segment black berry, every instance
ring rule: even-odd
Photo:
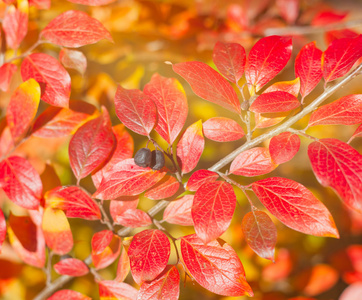
[[[146,148],[142,148],[136,152],[134,159],[135,163],[135,164],[139,166],[144,168],[152,166],[151,165],[152,159],[152,155],[150,149]]]
[[[152,152],[152,161],[151,166],[153,170],[159,170],[163,168],[165,164],[165,158],[163,152],[159,150],[155,150],[153,151]]]

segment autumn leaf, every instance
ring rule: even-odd
[[[92,249],[92,253],[94,254],[98,254],[102,253],[105,249],[111,242],[113,238],[113,232],[110,230],[101,230],[103,231],[96,232],[92,237],[91,243]]]
[[[278,177],[269,178],[257,181],[251,184],[253,190],[259,199],[268,210],[283,223],[287,226],[295,230],[311,235],[333,237],[340,238],[332,217],[330,213],[324,205],[306,188],[301,184],[289,179]]]
[[[130,260],[131,272],[134,280],[139,285],[146,281],[152,281],[165,269],[170,255],[170,243],[167,236],[161,231],[152,229],[148,229],[140,232],[135,235],[128,250],[128,255]]]
[[[343,76],[348,73],[357,60],[362,56],[362,49],[361,45],[362,41],[362,35],[357,36],[359,37],[353,38],[345,38],[333,41],[327,49],[322,56],[322,62],[323,76],[326,83],[334,80]]]
[[[261,257],[270,260],[274,262],[275,247],[277,240],[277,230],[272,220],[266,213],[262,211],[258,211],[254,210],[254,211],[247,213],[244,217],[242,221],[242,230],[246,241],[250,247],[256,253]]]
[[[249,177],[263,175],[268,173],[274,170],[278,166],[271,159],[269,152],[267,148],[260,147],[256,147],[241,153],[234,159],[230,166],[230,173],[237,175]]]
[[[97,20],[88,16],[87,14],[81,11],[70,10],[61,14],[54,19],[41,31],[41,35],[53,43],[61,46],[75,48],[98,42],[99,40],[106,39],[112,42],[114,42],[110,34],[102,24]]]
[[[300,139],[297,134],[293,134],[289,132],[284,132],[276,136],[275,136],[270,140],[269,149],[270,156],[274,163],[279,164],[284,163],[292,159],[296,155],[299,150],[300,146]]]
[[[6,92],[9,90],[10,84],[14,74],[15,74],[17,70],[17,66],[14,64],[8,63],[6,63],[1,66],[0,67],[0,90],[4,91],[2,92]]]
[[[71,167],[78,181],[85,177],[98,168],[108,157],[112,151],[115,142],[115,138],[112,131],[112,127],[109,115],[106,109],[104,109],[102,114],[97,118],[89,121],[80,127],[71,139],[69,146],[69,159]]]
[[[351,125],[358,124],[362,122],[362,94],[356,94],[352,95],[345,96],[329,104],[320,107],[315,111],[312,114],[309,121],[308,126],[325,125]]]
[[[62,210],[54,209],[48,206],[44,211],[42,226],[46,243],[49,248],[55,253],[61,255],[67,254],[73,247],[73,238],[69,223],[66,216]]]
[[[204,63],[196,61],[179,63],[172,66],[174,71],[186,80],[190,85],[195,94],[206,100],[219,105],[233,112],[237,113],[241,112],[240,104],[236,93],[232,86],[217,72],[209,66]]]
[[[130,270],[130,263],[129,258],[127,252],[123,246],[120,256],[120,257],[118,261],[117,271],[117,275],[115,279],[115,281],[119,282],[123,282],[126,278]]]
[[[197,191],[193,200],[192,211],[192,218],[197,236],[206,244],[217,238],[226,231],[230,224],[232,219],[236,204],[236,197],[232,186],[228,183],[221,181],[211,182],[203,184]]]
[[[127,227],[136,228],[148,226],[153,224],[153,223],[149,215],[145,212],[139,209],[129,209],[122,213],[122,214],[118,215],[114,218],[114,222],[123,226]]]
[[[122,196],[131,196],[140,194],[151,187],[163,178],[166,173],[161,171],[154,171],[150,168],[145,168],[137,166],[134,162],[134,159],[126,159],[116,165],[117,167],[103,179],[99,187],[93,196],[96,198],[105,200],[116,199]]]
[[[296,108],[300,106],[299,100],[293,95],[283,91],[273,91],[275,92],[264,93],[257,97],[250,107],[250,111],[258,113],[267,113],[286,112]]]
[[[64,107],[68,107],[71,87],[71,80],[69,75],[62,65],[53,57],[43,53],[33,53],[26,57],[21,64],[21,75],[24,82],[32,78],[38,82],[42,90],[41,99],[46,102],[54,106]]]
[[[64,210],[67,217],[70,218],[80,218],[88,220],[100,220],[102,216],[99,208],[95,202],[88,193],[78,186],[61,186],[53,189],[47,192],[44,197],[45,199],[45,207],[51,207],[55,209],[59,209]]]
[[[174,78],[165,78],[156,73],[152,77],[150,82],[145,85],[143,92],[150,97],[155,104],[157,109],[157,122],[155,130],[163,139],[171,145],[175,140],[181,131],[185,123],[188,112],[188,107],[186,95],[180,83]]]
[[[246,281],[244,269],[242,264],[238,256],[231,246],[224,242],[221,244],[217,241],[212,241],[205,245],[202,240],[195,235],[181,237],[181,249],[182,259],[189,273],[200,285],[214,293],[226,296],[233,296],[233,297],[246,295],[252,297],[253,293],[249,285]]]
[[[285,92],[291,94],[297,98],[300,90],[300,79],[298,76],[296,79],[289,81],[285,81],[277,82],[272,85],[265,90],[264,93],[268,93],[272,92],[279,91]]]
[[[40,87],[38,83],[33,79],[29,79],[29,80],[21,84],[15,91],[12,95],[7,109],[6,115],[7,123],[10,129],[13,138],[16,142],[23,134],[25,134],[31,123],[36,115],[40,99]]]
[[[347,144],[336,139],[327,138],[329,139],[321,139],[310,144],[308,148],[308,154],[312,167],[314,173],[321,185],[325,186],[329,186],[333,188],[341,198],[346,205],[359,212],[362,212],[362,204],[361,202],[362,192],[361,188],[362,184],[362,156],[353,148]]]
[[[322,55],[322,51],[316,47],[316,42],[311,42],[303,47],[298,54],[295,60],[295,71],[296,77],[300,77],[300,86],[301,84],[300,92],[303,98],[309,94],[316,86],[319,82],[323,76],[321,61]]]
[[[135,89],[131,90],[127,90],[120,86],[118,86],[115,97],[115,101],[116,113],[121,122],[128,128],[133,131],[139,134],[143,135],[148,136],[155,125],[157,118],[157,114],[156,107],[153,101],[149,97],[139,90]]]
[[[66,275],[70,276],[77,277],[83,276],[89,273],[89,269],[87,265],[82,261],[78,259],[72,258],[67,258],[61,260],[53,266],[55,271],[59,274],[62,275]]]
[[[21,43],[25,37],[27,33],[28,29],[28,1],[24,0],[19,0],[17,9],[11,4],[6,11],[5,15],[2,22],[2,26],[5,33],[6,40],[6,44],[11,48],[15,50],[18,49]]]
[[[196,166],[201,156],[204,149],[204,139],[202,131],[202,124],[201,120],[200,120],[189,126],[183,134],[179,141],[177,145],[177,160],[181,169],[182,173],[185,174],[191,172]]]
[[[0,186],[11,201],[20,206],[29,209],[34,209],[38,208],[42,194],[42,183],[39,175],[30,163],[24,158],[17,156],[11,156],[0,162]]]
[[[286,65],[290,58],[292,50],[292,42],[291,38],[276,36],[269,36],[261,39],[253,46],[248,56],[245,73],[246,78],[248,83],[255,86],[255,92],[257,92],[266,84],[276,76]]]
[[[99,288],[99,290],[100,300],[118,299],[127,300],[133,300],[137,299],[138,290],[128,284],[123,282],[119,282],[108,280],[103,280],[98,282]]]
[[[202,185],[207,182],[212,182],[216,181],[219,177],[219,175],[215,172],[207,170],[201,169],[196,171],[192,174],[187,182],[186,189],[190,191],[197,191],[201,185]]]
[[[86,296],[78,292],[72,290],[68,290],[64,289],[66,290],[60,290],[55,293],[50,297],[46,300],[61,300],[65,299],[78,300],[91,300],[92,298]]]
[[[136,195],[136,197],[128,197],[131,199],[119,200],[111,200],[110,203],[110,208],[109,206],[110,213],[114,221],[118,216],[119,216],[129,209],[136,209],[139,201],[139,199]]]
[[[172,196],[179,190],[180,184],[174,176],[166,175],[165,177],[147,191],[146,192],[144,196],[150,199],[154,200],[158,200],[171,197]]]
[[[84,75],[85,72],[87,67],[87,60],[85,56],[82,52],[65,48],[62,48],[59,54],[59,59],[65,68],[68,68],[73,69],[77,71],[81,74]]]
[[[234,43],[228,43],[216,42],[213,52],[213,60],[220,73],[230,81],[234,83],[237,83],[243,75],[246,61],[246,57],[245,50],[240,44]]]
[[[179,288],[180,276],[178,271],[175,266],[169,266],[166,270],[155,279],[150,282],[144,282],[141,286],[138,295],[137,300],[149,300],[170,299],[179,299]]]
[[[112,238],[109,240],[107,240],[108,244],[107,245],[103,244],[102,243],[102,247],[105,246],[103,251],[99,252],[100,248],[94,249],[92,247],[92,254],[91,252],[92,260],[92,261],[96,269],[99,270],[107,267],[115,261],[118,257],[120,253],[122,245],[121,242],[121,238],[116,235],[112,234]],[[95,234],[97,235],[99,232]]]
[[[222,117],[217,117],[209,119],[203,123],[203,132],[206,138],[213,140],[213,141],[224,142],[234,141],[242,138],[245,134],[241,126],[235,121],[231,119]]]
[[[171,202],[170,202],[164,211],[163,218],[163,220],[171,224],[176,224],[184,226],[191,226],[194,224],[192,218],[191,211],[193,203],[194,195],[186,195]]]

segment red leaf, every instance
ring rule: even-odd
[[[87,121],[96,117],[98,112],[94,106],[86,102],[81,101],[71,100],[70,103],[70,109],[50,106],[43,111],[43,113],[38,116],[34,123],[32,130],[32,135],[34,136],[43,138],[60,137],[66,136],[74,133],[81,126]]]
[[[188,111],[187,99],[184,91],[180,83],[174,78],[167,78],[163,77],[158,74],[154,74],[152,77],[150,82],[145,85],[144,89],[144,93],[149,96],[156,106],[157,110],[158,118],[155,130],[166,141],[171,145],[175,140],[182,129],[185,123],[187,117]]]
[[[246,67],[245,75],[248,83],[255,86],[255,91],[257,92],[266,84],[276,76],[286,65],[290,58],[292,50],[292,42],[291,38],[276,36],[270,36],[261,39],[254,45],[249,54]]]
[[[236,93],[232,86],[216,71],[204,63],[196,61],[179,63],[172,66],[174,71],[186,80],[190,85],[195,94],[206,100],[219,105],[233,112],[240,113],[241,111],[240,104]]]
[[[100,184],[104,177],[106,177],[113,171],[113,167],[117,165],[120,162],[124,160],[132,157],[134,148],[134,144],[132,136],[126,131],[123,124],[119,124],[113,127],[113,133],[117,141],[117,146],[113,153],[111,158],[103,168],[94,174],[92,176],[93,184],[98,188]]]
[[[30,252],[35,252],[37,249],[37,229],[36,225],[29,216],[19,216],[13,215],[10,211],[9,222],[9,226],[16,237],[21,244],[24,249]]]
[[[139,201],[139,198],[137,197],[129,197],[132,199],[124,200],[111,200],[110,203],[110,208],[109,208],[111,216],[112,216],[113,220],[115,220],[117,216],[122,215],[126,210],[131,209],[136,209]]]
[[[0,67],[0,90],[6,92],[8,91],[10,86],[11,80],[13,76],[16,72],[17,70],[17,66],[13,64],[9,63],[6,63],[1,66]]]
[[[316,42],[311,42],[303,47],[296,57],[295,62],[295,71],[296,77],[299,77],[301,86],[300,92],[303,98],[309,94],[316,86],[319,82],[323,76],[322,67],[321,65],[322,51],[316,47]]]
[[[277,0],[276,3],[278,9],[280,14],[285,21],[289,24],[294,24],[297,19],[298,18],[300,5],[299,0]]]
[[[128,250],[128,255],[130,260],[131,272],[136,283],[140,285],[145,281],[152,281],[165,269],[170,255],[170,243],[167,236],[161,231],[152,229],[148,229],[138,233],[134,236]]]
[[[346,15],[347,17],[348,13],[344,12],[328,10],[329,11],[322,11],[317,14],[311,22],[312,25],[315,26],[321,26],[339,22],[346,18]]]
[[[151,282],[144,282],[141,286],[138,295],[137,300],[145,300],[178,299],[179,297],[179,288],[180,276],[178,271],[175,266],[169,266],[164,272]]]
[[[349,95],[341,98],[329,104],[323,106],[314,111],[311,116],[309,121],[308,126],[325,125],[352,125],[357,124],[362,122],[362,94],[357,94],[355,95]]]
[[[194,224],[192,218],[191,212],[194,196],[195,195],[186,195],[176,200],[169,203],[169,204],[164,211],[163,218],[163,220],[171,224],[175,224],[185,226],[191,226]]]
[[[113,238],[113,232],[109,230],[102,230],[104,231],[96,232],[93,236],[91,241],[92,249],[92,253],[95,254],[99,254],[104,251],[106,247],[110,244]]]
[[[204,149],[204,144],[205,144],[203,135],[202,130],[202,124],[201,120],[200,120],[189,126],[183,134],[179,141],[177,145],[177,160],[181,169],[182,173],[185,174],[193,170],[196,166],[199,160]]]
[[[112,131],[112,127],[109,115],[106,109],[104,109],[102,115],[95,119],[89,121],[80,127],[71,139],[69,146],[69,159],[71,167],[78,181],[88,175],[100,166],[108,157],[112,151],[115,142],[115,138]]]
[[[27,33],[28,29],[28,2],[22,0],[18,2],[18,8],[16,8],[11,4],[6,11],[2,24],[6,39],[6,45],[13,49],[18,49],[20,45]]]
[[[24,135],[29,127],[37,112],[40,99],[40,87],[38,83],[33,79],[29,79],[29,80],[21,84],[15,91],[12,95],[9,104],[7,108],[6,117],[8,126],[10,129],[14,141],[16,141]]]
[[[106,5],[114,2],[117,0],[67,0],[70,2],[85,5],[93,6],[97,6]]]
[[[63,259],[61,260],[53,266],[55,271],[59,274],[62,275],[67,275],[75,277],[83,276],[89,273],[89,269],[87,265],[82,261],[78,259],[72,258],[66,258],[68,259]]]
[[[126,283],[113,281],[109,280],[108,281],[104,280],[99,282],[98,281],[99,289],[100,300],[120,299],[125,300],[134,300],[137,298],[138,290]]]
[[[61,255],[63,255],[71,251],[73,247],[73,238],[69,223],[66,216],[62,210],[54,209],[49,207],[44,210],[42,225],[42,227],[46,243],[49,248],[53,250],[54,253]]]
[[[230,224],[232,219],[236,204],[236,197],[232,186],[228,183],[221,181],[206,183],[201,186],[197,191],[194,198],[192,208],[192,218],[197,236],[206,244],[217,238],[226,231]]]
[[[343,291],[338,300],[360,300],[362,296],[362,283],[360,282],[356,283],[355,283],[349,286]]]
[[[180,186],[180,184],[176,179],[176,178],[172,176],[167,175],[150,189],[146,192],[144,196],[150,199],[154,200],[158,200],[171,197],[172,196],[177,192]]]
[[[191,175],[191,176],[187,182],[187,184],[186,189],[190,191],[197,191],[201,185],[202,185],[207,182],[213,182],[217,180],[219,176],[218,174],[212,171],[201,169],[196,171]]]
[[[127,209],[123,214],[116,216],[115,221],[115,223],[122,225],[122,226],[134,228],[143,227],[151,225],[153,223],[149,215],[145,212],[139,209]]]
[[[130,263],[127,252],[123,246],[123,248],[118,262],[117,271],[117,276],[115,280],[115,281],[120,282],[124,281],[126,278],[130,270]]]
[[[326,208],[309,190],[302,185],[289,179],[276,177],[266,179],[257,181],[252,184],[252,188],[259,199],[268,210],[283,223],[287,226],[295,230],[308,234],[319,236],[326,236],[339,238],[339,235],[330,212]]]
[[[243,75],[245,66],[246,58],[245,50],[240,44],[234,43],[228,43],[216,42],[213,52],[213,60],[220,73],[230,81],[237,83]]]
[[[152,130],[156,122],[157,116],[156,107],[152,100],[149,97],[139,90],[135,89],[131,90],[127,90],[120,86],[118,86],[115,97],[115,101],[116,113],[121,122],[127,127],[131,130],[139,134],[143,135],[148,136]]]
[[[114,262],[118,257],[120,253],[122,245],[121,240],[118,236],[114,235],[113,235],[112,239],[110,242],[101,253],[97,254],[92,250],[92,260],[94,265],[97,270],[105,268]]]
[[[17,156],[11,156],[4,160],[0,164],[0,185],[10,200],[18,205],[28,209],[36,209],[39,205],[42,194],[42,183],[39,175],[30,163],[24,158]]]
[[[266,89],[264,93],[268,93],[278,91],[286,92],[293,95],[293,96],[297,97],[299,93],[300,89],[300,81],[299,77],[291,81],[283,81],[275,83]]]
[[[1,253],[1,247],[6,238],[6,222],[5,217],[2,210],[0,208],[0,255]]]
[[[226,243],[221,244],[217,241],[213,241],[205,245],[195,234],[181,238],[181,252],[183,261],[189,272],[189,273],[200,285],[214,293],[226,296],[240,296],[247,295],[252,297],[253,293],[250,287],[246,281],[245,274],[242,264],[236,252]]]
[[[63,210],[68,218],[80,218],[88,220],[99,220],[102,218],[101,213],[99,208],[89,194],[77,186],[65,186],[61,187],[58,187],[51,190],[45,194],[45,207],[50,207]]]
[[[355,31],[346,28],[346,29],[337,30],[333,30],[326,32],[325,37],[327,44],[328,45],[329,45],[335,40],[343,38],[353,38],[358,37],[359,34]]]
[[[95,43],[103,39],[107,39],[112,42],[114,42],[110,34],[104,26],[97,20],[88,16],[85,12],[79,11],[69,10],[56,17],[42,30],[41,35],[55,44],[61,46],[75,48]]]
[[[35,225],[31,218],[27,216],[25,217],[10,216],[9,220],[8,235],[10,243],[13,249],[20,258],[27,264],[39,268],[43,268],[45,264],[45,242],[43,234],[41,229],[38,225],[35,230],[30,229],[35,227]],[[25,240],[29,241],[32,243],[36,244],[36,248],[30,250],[24,247],[22,243],[24,243],[29,249],[29,244],[25,244]]]
[[[270,118],[264,117],[257,113],[255,113],[255,118],[256,128],[265,128],[273,126],[281,122],[286,117],[282,117]]]
[[[93,197],[104,200],[115,199],[121,196],[131,196],[140,194],[151,187],[159,181],[165,176],[166,172],[154,171],[150,168],[143,168],[138,166],[134,163],[134,159],[126,159],[116,165],[117,167],[103,179],[99,187],[93,196]]]
[[[284,132],[274,137],[270,140],[269,149],[270,155],[272,160],[277,164],[285,163],[293,158],[297,153],[300,147],[300,139],[297,134],[293,134],[289,132]]]
[[[276,92],[264,93],[257,97],[250,107],[250,111],[258,113],[265,113],[286,112],[296,108],[300,106],[299,100],[293,95],[286,92],[280,91],[274,91]]]
[[[241,126],[234,120],[222,117],[217,117],[209,119],[203,123],[203,130],[205,137],[214,141],[221,142],[234,141],[242,138],[245,134]]]
[[[92,298],[86,296],[78,292],[71,290],[65,290],[67,289],[58,291],[55,293],[50,297],[46,300],[65,300],[63,299],[72,300],[92,300]]]
[[[327,49],[322,56],[322,60],[323,76],[326,83],[334,80],[343,76],[348,73],[357,60],[362,56],[362,35],[357,36],[359,37],[353,38],[345,38],[333,41]]]
[[[33,53],[24,59],[21,66],[21,74],[23,81],[27,81],[28,79],[33,78],[39,83],[42,90],[42,94],[41,99],[54,106],[68,107],[71,87],[71,79],[69,75],[62,65],[55,58],[43,53]]]
[[[353,148],[347,144],[336,139],[321,139],[321,140],[311,143],[308,148],[308,153],[312,166],[313,171],[319,182],[324,186],[330,186],[337,192],[347,206],[362,213],[362,188],[362,156]]]
[[[71,50],[66,48],[62,48],[59,54],[59,59],[65,68],[68,68],[73,69],[77,71],[81,74],[84,75],[85,72],[87,67],[87,60],[85,56],[82,52],[75,50]]]
[[[253,250],[256,253],[261,257],[270,260],[274,262],[275,247],[277,240],[277,230],[273,222],[269,216],[265,212],[259,211],[253,211],[246,214],[243,219],[242,224],[242,229],[245,239],[248,244]]]
[[[231,164],[230,169],[230,173],[237,175],[249,177],[263,175],[268,173],[274,170],[277,166],[271,159],[269,152],[267,148],[257,147],[243,152],[237,156]]]

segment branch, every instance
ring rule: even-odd
[[[342,23],[336,23],[327,25],[319,26],[293,26],[281,28],[269,28],[264,31],[265,36],[276,35],[283,35],[281,36],[290,35],[299,35],[314,34],[321,33],[332,30],[339,30],[347,28],[362,26],[362,21],[361,19],[357,19]]]
[[[244,144],[238,148],[208,169],[212,171],[217,171],[229,163],[238,155],[242,152],[256,146],[264,141],[289,129],[295,123],[314,110],[329,97],[335,92],[349,82],[355,77],[361,74],[362,70],[362,64],[339,82],[325,90],[324,93],[317,98],[300,112],[277,127],[262,135]],[[42,300],[51,295],[55,291],[72,279],[74,277],[63,275],[56,280],[50,285],[44,288],[33,300]],[[167,206],[170,201],[162,200],[149,210],[148,214],[153,217]],[[125,236],[131,232],[132,228],[124,227],[116,233],[121,236]],[[88,256],[84,261],[88,266],[92,261],[91,256]]]

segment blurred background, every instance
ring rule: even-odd
[[[186,127],[200,119],[204,122],[211,117],[220,116],[235,118],[232,114],[222,108],[209,103],[194,95],[187,83],[175,73],[166,61],[175,63],[193,60],[203,61],[214,67],[212,60],[212,50],[217,41],[241,43],[248,52],[257,40],[266,35],[293,35],[293,55],[287,67],[273,82],[295,79],[293,62],[301,47],[314,40],[323,51],[333,39],[342,37],[347,33],[334,30],[347,29],[355,33],[362,33],[362,1],[356,0],[333,1],[305,0],[296,1],[264,0],[181,0],[119,0],[103,6],[91,7],[60,0],[52,0],[49,9],[30,8],[28,33],[18,52],[24,51],[37,41],[40,31],[55,17],[65,11],[73,9],[84,11],[101,22],[112,34],[114,44],[104,40],[94,45],[85,46],[79,49],[86,56],[88,66],[84,75],[69,69],[72,80],[71,99],[85,101],[99,107],[105,105],[111,114],[113,126],[120,123],[115,114],[113,98],[118,84],[128,89],[142,89],[154,73],[177,78],[185,89],[189,106],[189,112]],[[250,206],[240,191],[236,190],[239,204],[236,210],[231,227],[222,237],[237,251],[246,271],[247,279],[254,291],[256,300],[285,300],[301,296],[322,300],[338,299],[344,289],[350,284],[362,281],[362,216],[347,210],[333,191],[328,188],[322,188],[313,175],[307,154],[308,140],[301,137],[301,148],[296,156],[289,162],[279,166],[275,171],[257,179],[273,176],[287,177],[299,182],[308,188],[328,207],[334,218],[341,237],[337,239],[308,236],[289,229],[274,218],[278,231],[278,238],[275,263],[259,258],[246,244],[241,231],[241,218],[250,210]],[[23,264],[6,241],[0,259],[0,299],[32,299],[44,286],[45,278],[43,270]],[[68,148],[70,137],[46,139],[31,137],[16,150],[27,157],[40,174],[44,171],[45,163],[52,164],[63,185],[76,184],[68,162]],[[94,232],[106,229],[101,223],[70,219],[75,245],[70,255],[84,260],[90,253],[90,240]],[[198,168],[208,168],[246,141],[242,140],[237,142],[219,143],[208,140]],[[347,142],[358,126],[316,126],[308,130],[309,134],[318,137],[332,137]],[[180,299],[229,299],[210,293],[188,278],[185,283],[182,276]],[[98,292],[92,274],[69,281],[65,287],[76,290],[98,300]],[[329,98],[328,103],[348,94],[362,93],[361,76]],[[21,82],[20,71],[13,78],[9,93],[0,92],[0,109],[4,117],[11,93]],[[4,211],[20,215],[27,213],[9,201],[1,190],[0,198]],[[194,233],[191,227],[164,225],[176,237]],[[49,44],[43,44],[35,50],[47,53],[58,58],[60,48]],[[114,279],[117,266],[117,262],[98,272],[105,279]],[[135,144],[135,152],[146,145],[146,138],[131,133]],[[142,196],[138,207],[146,211],[156,203]],[[323,82],[306,99],[307,104],[324,91]],[[95,189],[90,178],[85,178],[80,184],[92,193]],[[296,130],[304,128],[309,120],[307,116],[295,125]],[[361,139],[356,138],[351,144],[361,153],[362,149]],[[244,185],[256,179],[232,177]],[[6,4],[0,0],[0,20],[4,16]],[[269,129],[257,129],[253,136],[259,135]],[[43,102],[38,110],[40,114],[48,105]],[[125,281],[136,286],[129,274]],[[155,139],[162,145],[162,140],[154,134]],[[293,9],[293,3],[297,3],[297,10]],[[156,218],[163,218],[161,213]],[[248,297],[230,298],[245,299]]]

